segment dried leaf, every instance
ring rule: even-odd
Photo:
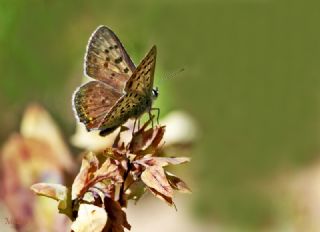
[[[176,165],[188,162],[190,161],[190,158],[184,157],[145,157],[141,159],[134,162],[146,166],[158,166],[162,167],[166,166],[170,164],[172,165]]]
[[[119,144],[121,137],[121,133],[125,131],[129,130],[129,128],[125,126],[122,126],[121,125],[120,130],[117,135],[115,139],[114,140],[112,147],[117,148],[115,147],[120,147],[121,145]]]
[[[71,226],[71,230],[75,232],[101,232],[104,228],[106,224],[107,220],[107,214],[103,207],[101,208],[91,204],[80,204],[79,210],[78,212],[78,216]]]
[[[146,133],[150,133],[146,135],[144,140],[142,140],[143,144],[140,147],[141,150],[139,150],[136,152],[141,154],[140,157],[148,154],[155,155],[161,147],[160,144],[162,140],[165,130],[165,126],[161,126],[161,127],[152,128],[147,131],[146,132]],[[151,133],[149,132],[152,132],[152,135]]]
[[[144,154],[154,154],[157,150],[163,138],[165,130],[165,126],[159,126],[161,127],[156,127],[154,130],[154,135],[152,139],[150,141],[150,145],[146,144],[146,148],[144,150]]]
[[[146,168],[143,172],[141,176],[142,181],[150,188],[154,189],[165,196],[171,198],[173,197],[173,190],[168,181],[164,172],[163,168],[158,166],[151,166]]]
[[[166,172],[167,180],[168,178],[169,183],[173,189],[183,193],[190,193],[192,192],[190,188],[189,188],[185,182],[176,176],[168,172]]]
[[[147,126],[151,123],[151,120],[148,120],[140,129],[139,131],[135,132],[133,137],[128,145],[128,150],[135,154],[139,153],[142,151],[143,154],[147,154],[148,152],[153,154],[161,141],[164,133],[164,126],[153,128],[147,129],[146,131]]]
[[[109,218],[108,223],[106,227],[107,229],[104,231],[111,232],[124,232],[124,228],[128,229],[129,231],[131,228],[131,227],[127,220],[126,214],[121,208],[120,204],[117,202],[108,197],[105,197],[104,201],[105,207],[105,211],[106,209]]]
[[[111,158],[118,160],[122,160],[126,159],[126,151],[122,151],[124,150],[117,148],[113,148],[109,147],[105,149],[102,154],[103,156]]]
[[[71,198],[69,190],[65,186],[58,184],[43,183],[39,183],[31,186],[31,190],[37,194],[38,195],[45,196],[53,199],[58,201],[58,206],[59,212],[66,215],[71,219],[73,219],[72,212],[72,207]]]
[[[53,199],[59,201],[59,209],[65,209],[67,206],[67,201],[68,191],[67,187],[64,186],[59,184],[43,183],[38,183],[31,186],[31,190],[35,192],[38,195],[40,195],[48,197]]]
[[[135,133],[129,145],[129,150],[133,153],[137,153],[145,147],[147,141],[151,139],[153,135],[155,129],[151,128],[145,131],[140,129],[139,131]]]
[[[99,162],[96,156],[91,152],[88,152],[84,157],[82,161],[82,163],[80,171],[76,177],[72,185],[72,200],[76,199],[78,196],[82,196],[85,192],[87,189],[87,185],[94,177],[94,173],[98,168]]]
[[[123,182],[123,174],[124,170],[123,170],[121,165],[120,164],[116,164],[115,160],[109,158],[105,160],[105,161],[101,166],[95,173],[95,179],[100,180],[105,179],[107,178],[112,180],[117,183],[119,183]]]
[[[152,194],[159,198],[160,199],[164,201],[171,206],[173,206],[171,205],[175,206],[173,201],[172,198],[162,194],[156,190],[152,188],[148,188]]]

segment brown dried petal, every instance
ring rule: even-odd
[[[159,198],[160,199],[164,201],[171,206],[173,205],[175,206],[173,201],[172,198],[162,194],[156,190],[152,188],[148,188],[152,194]]]
[[[190,158],[186,157],[145,157],[141,159],[136,161],[135,162],[145,166],[145,165],[150,166],[158,166],[162,167],[166,166],[170,164],[172,165],[176,165],[188,162],[190,161]]]
[[[141,176],[142,181],[150,188],[154,189],[165,196],[171,198],[173,197],[173,190],[168,181],[164,172],[163,168],[158,166],[150,166],[145,169]]]
[[[126,154],[124,150],[117,148],[113,148],[109,147],[107,148],[103,151],[103,155],[107,157],[114,158],[112,159],[122,160],[126,158]]]
[[[136,153],[146,146],[147,141],[151,139],[153,136],[154,130],[155,129],[151,128],[145,131],[140,130],[136,133],[134,135],[131,141],[129,146],[129,150],[133,153]]]
[[[87,184],[92,180],[94,176],[94,172],[98,169],[99,162],[96,156],[91,152],[88,152],[84,157],[82,161],[82,163],[80,171],[76,177],[72,185],[72,200],[76,199],[78,196],[82,196],[85,192],[87,189]]]
[[[189,188],[185,182],[176,176],[168,172],[166,172],[167,180],[168,178],[169,183],[173,189],[183,193],[190,193],[192,192],[190,188]]]
[[[142,127],[139,131],[135,133],[131,140],[131,141],[128,145],[128,151],[129,149],[131,153],[138,153],[144,149],[143,154],[147,154],[147,152],[151,153],[153,154],[160,143],[163,137],[164,132],[165,128],[164,126],[153,128],[147,129],[146,131],[147,126],[149,125],[151,121],[149,119]]]
[[[162,127],[157,127],[149,130],[153,131],[152,132],[152,136],[146,140],[145,139],[143,146],[140,148],[142,149],[140,152],[142,156],[146,155],[147,154],[155,155],[159,149],[160,146],[161,148],[160,144],[164,135],[165,130],[165,126],[160,126]]]
[[[109,158],[108,158],[95,173],[95,179],[100,180],[108,178],[118,183],[124,182],[123,181],[122,173],[123,175],[124,170],[123,170],[121,165],[116,163],[113,159]]]
[[[114,148],[121,148],[122,146],[120,139],[121,139],[121,133],[125,131],[129,130],[129,128],[125,126],[121,126],[120,129],[120,130],[116,137],[112,146]]]
[[[159,145],[163,138],[165,130],[165,126],[161,126],[154,129],[154,135],[152,139],[151,141],[150,139],[150,144],[147,144],[146,149],[144,149],[144,154],[154,154],[157,150]]]

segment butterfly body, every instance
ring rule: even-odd
[[[156,48],[154,45],[146,56],[136,68],[117,37],[110,29],[105,26],[99,26],[89,40],[85,57],[85,73],[90,77],[96,79],[79,87],[74,94],[73,99],[74,108],[80,122],[84,123],[88,131],[95,130],[99,130],[102,136],[107,135],[131,118],[137,119],[145,112],[150,112],[153,100],[158,96],[158,90],[153,88],[153,84],[156,56]]]

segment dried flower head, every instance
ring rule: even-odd
[[[191,161],[187,157],[163,157],[163,138],[165,131],[165,126],[159,126],[152,128],[148,127],[151,121],[147,121],[138,131],[133,133],[126,127],[122,126],[114,141],[112,146],[105,149],[102,153],[96,154],[92,152],[85,153],[80,170],[73,182],[71,190],[61,185],[45,184],[36,184],[32,186],[32,190],[39,195],[44,195],[59,201],[59,206],[60,213],[66,214],[70,219],[74,221],[71,227],[73,231],[108,231],[119,232],[124,231],[124,228],[130,229],[130,225],[127,220],[126,214],[123,210],[127,205],[128,200],[138,201],[144,193],[148,190],[157,197],[166,202],[171,206],[174,206],[173,197],[173,191],[176,190],[186,193],[190,192],[190,190],[184,181],[164,169],[165,166],[180,164]]]

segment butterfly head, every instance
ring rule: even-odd
[[[154,100],[158,97],[159,93],[158,87],[154,88],[152,90],[152,100]]]

